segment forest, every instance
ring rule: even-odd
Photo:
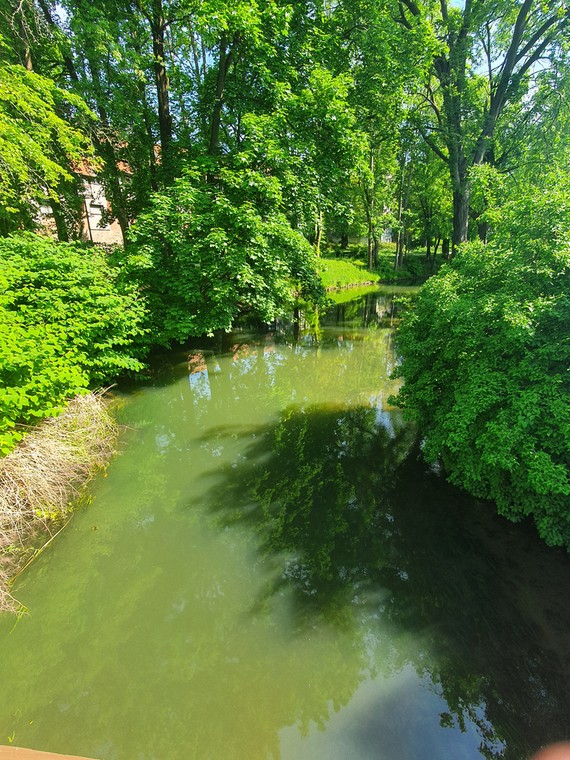
[[[570,7],[562,0],[93,0],[0,0],[0,452],[7,455],[21,440],[26,426],[57,412],[69,397],[142,369],[149,350],[228,328],[246,311],[268,323],[300,299],[313,308],[325,303],[319,268],[323,256],[346,257],[358,246],[369,270],[378,269],[383,239],[390,238],[396,270],[415,252],[432,272],[401,327],[398,340],[404,384],[396,400],[422,432],[424,457],[441,462],[452,481],[480,498],[494,500],[500,513],[516,521],[531,516],[549,544],[570,547]],[[84,240],[85,180],[96,177],[105,191],[101,225],[118,224],[125,244],[104,248]]]

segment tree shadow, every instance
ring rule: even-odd
[[[257,534],[259,555],[274,565],[275,574],[258,601],[260,610],[286,592],[292,599],[296,626],[299,631],[314,624],[318,615],[337,626],[373,625],[379,620],[400,635],[417,636],[422,645],[416,648],[412,664],[419,676],[428,674],[436,691],[445,698],[450,711],[441,715],[442,725],[454,725],[464,731],[468,720],[478,726],[482,756],[520,758],[533,749],[568,733],[570,709],[567,684],[570,676],[568,606],[560,607],[560,597],[570,581],[570,565],[565,557],[542,546],[528,526],[512,525],[494,515],[490,506],[474,501],[451,486],[421,460],[419,442],[413,429],[373,408],[308,407],[286,409],[275,425],[241,432],[248,441],[238,467],[226,467],[222,485],[209,490],[209,508],[224,527],[237,523],[248,526]],[[406,658],[395,659],[392,667],[403,667]]]

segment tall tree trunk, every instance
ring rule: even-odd
[[[165,34],[166,24],[163,11],[162,0],[152,0],[152,14],[149,20],[151,28],[154,60],[153,66],[154,70],[157,95],[159,128],[161,144],[163,173],[168,180],[173,174],[171,150],[172,146],[172,120],[169,101],[169,80],[165,63]]]
[[[468,163],[466,159],[463,138],[464,128],[461,117],[461,102],[460,95],[452,90],[449,82],[444,94],[444,103],[447,119],[447,140],[449,156],[449,170],[452,187],[453,203],[452,255],[454,255],[458,247],[468,239],[469,206],[470,198],[468,176]]]
[[[51,198],[50,203],[52,210],[57,233],[58,240],[61,242],[68,242],[70,238],[64,213],[60,202],[52,199]]]
[[[224,94],[227,75],[235,53],[235,47],[238,41],[238,35],[235,36],[230,46],[226,36],[222,35],[219,44],[218,69],[216,83],[215,99],[211,117],[209,144],[208,151],[211,156],[218,154],[219,144],[219,137]]]
[[[413,162],[406,163],[406,159],[404,156],[402,163],[398,213],[398,222],[399,224],[394,269],[398,270],[403,264],[406,236],[405,213],[408,207],[413,171]]]
[[[373,186],[371,191],[368,196],[368,211],[367,215],[368,225],[368,267],[370,270],[373,266],[373,247],[375,220],[374,221],[375,207],[375,167],[374,152],[371,147],[369,161],[369,166],[372,178]]]
[[[23,62],[26,70],[33,71],[33,65],[28,32],[26,28],[26,24],[23,15],[21,3],[16,12],[17,14],[17,21],[20,35],[23,47]]]
[[[138,83],[138,87],[140,102],[142,106],[142,116],[146,138],[146,149],[148,157],[148,165],[151,190],[155,192],[158,190],[158,182],[157,161],[155,147],[155,138],[153,132],[151,117],[151,109],[149,105],[146,90],[146,84],[141,79]],[[133,47],[138,56],[142,57],[142,52],[140,43],[134,34],[132,40]]]
[[[452,256],[462,243],[466,242],[468,238],[469,200],[468,165],[465,154],[465,127],[463,121],[463,105],[466,82],[467,62],[469,51],[473,0],[465,0],[461,25],[457,31],[450,28],[447,37],[449,49],[448,57],[438,56],[434,59],[434,70],[442,86],[449,168],[453,194],[453,217]],[[447,24],[447,3],[442,3],[442,8],[446,9],[442,15]]]
[[[147,99],[145,86],[144,82],[140,82],[139,85],[140,98],[142,106],[142,110],[143,120],[147,141],[148,163],[151,189],[155,192],[158,188],[157,169],[156,162],[155,145],[150,116],[150,111]]]
[[[56,36],[61,30],[51,14],[51,12],[46,0],[38,0],[38,4],[43,14],[48,27],[52,29],[52,31],[56,32]],[[70,55],[64,51],[61,52],[65,67],[72,81],[76,84],[79,80],[79,77],[72,59]]]
[[[469,218],[470,198],[469,185],[466,177],[464,178],[459,186],[454,188],[453,193],[453,224],[452,247],[452,256],[455,254],[459,246],[468,240],[468,228]]]
[[[482,242],[486,244],[487,242],[488,233],[489,225],[487,221],[479,221],[478,219],[477,225],[479,238]]]

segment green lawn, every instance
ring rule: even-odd
[[[336,259],[322,258],[319,263],[320,276],[324,286],[328,289],[341,288],[351,286],[378,282],[380,278],[379,273],[367,269],[363,261],[356,259]]]
[[[443,259],[438,257],[437,262],[427,264],[423,250],[406,254],[402,267],[398,271],[394,271],[394,253],[389,250],[380,250],[378,268],[374,270],[368,269],[363,255],[339,258],[332,258],[324,257],[319,260],[319,273],[325,289],[338,289],[379,283],[392,284],[421,284],[439,269]]]

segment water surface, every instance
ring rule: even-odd
[[[504,757],[519,760],[542,743],[569,735],[570,567],[567,556],[542,546],[529,526],[514,526],[493,516],[490,508],[461,494],[421,461],[416,433],[387,402],[394,389],[393,329],[398,316],[388,292],[378,291],[332,307],[322,318],[317,340],[310,331],[281,324],[257,333],[246,329],[158,357],[152,379],[121,393],[122,450],[107,472],[91,485],[93,499],[22,576],[14,593],[28,608],[22,619],[0,618],[0,742],[109,760],[420,760]]]

